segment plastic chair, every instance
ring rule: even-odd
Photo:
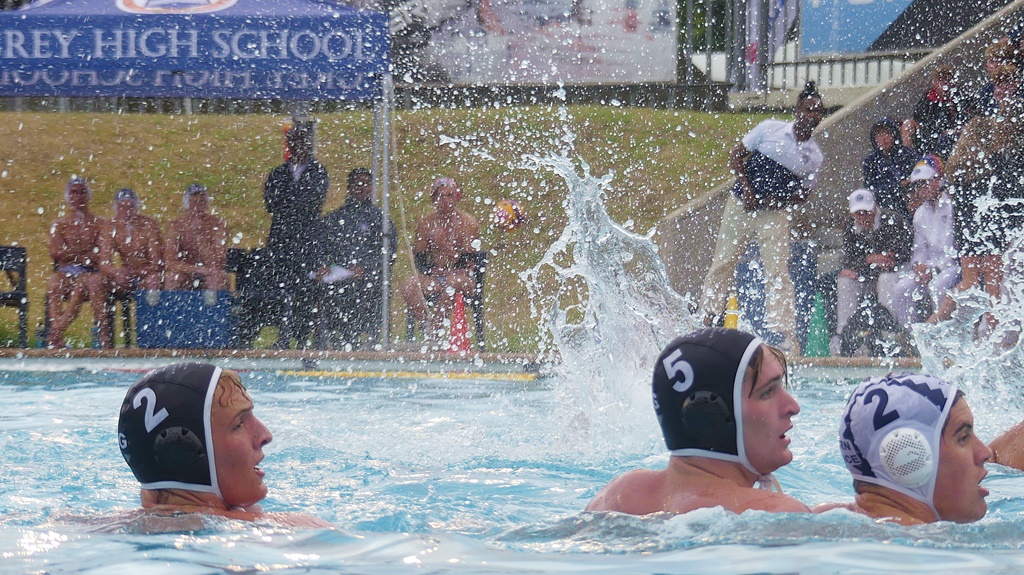
[[[0,246],[0,270],[4,271],[13,290],[0,292],[0,307],[17,307],[19,314],[19,347],[24,348],[28,347],[28,302],[26,282],[27,253],[25,247],[7,246]]]

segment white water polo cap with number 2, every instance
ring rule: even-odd
[[[854,479],[890,488],[927,504],[934,511],[933,499],[942,431],[956,398],[957,390],[952,384],[930,375],[915,374],[891,375],[870,379],[860,384],[849,398],[842,420],[839,439],[841,451],[846,464]]]

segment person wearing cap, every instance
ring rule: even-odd
[[[164,259],[166,265],[164,288],[170,290],[225,290],[228,286],[226,267],[227,255],[227,229],[223,220],[209,211],[209,195],[205,186],[196,182],[186,189],[183,199],[184,214],[168,223]]]
[[[882,118],[871,127],[869,134],[873,151],[863,160],[862,167],[864,187],[871,190],[875,195],[877,203],[882,207],[893,211],[909,220],[913,217],[913,210],[908,208],[907,197],[910,175],[919,157],[915,152],[901,143],[899,124],[893,118]]]
[[[903,272],[892,292],[890,309],[898,322],[907,328],[911,323],[930,317],[949,290],[959,281],[960,269],[955,256],[953,205],[942,177],[942,162],[937,156],[929,155],[921,159],[914,168],[910,177],[914,197],[919,206],[913,214],[913,250],[910,260],[911,270]],[[931,309],[924,317],[919,317],[918,309]]]
[[[313,276],[325,283],[324,288],[321,322],[322,329],[321,344],[330,347],[347,343],[359,348],[361,335],[365,334],[369,345],[380,343],[382,323],[382,298],[384,261],[388,262],[389,270],[394,260],[397,243],[395,227],[389,217],[385,223],[383,211],[373,203],[372,173],[367,168],[355,168],[347,175],[347,191],[344,205],[324,216],[321,221],[321,268]],[[349,276],[331,282],[332,271],[346,270]]]
[[[677,338],[664,349],[655,363],[652,384],[654,407],[670,456],[666,470],[636,469],[618,477],[599,492],[586,507],[587,511],[610,511],[638,515],[661,512],[684,513],[697,509],[720,506],[737,514],[750,509],[777,512],[809,512],[807,506],[782,492],[772,473],[792,461],[787,434],[793,427],[792,419],[801,409],[788,391],[786,363],[783,353],[752,335],[733,329],[709,328]]]
[[[315,290],[308,278],[308,273],[316,270],[316,233],[330,184],[327,169],[316,160],[314,153],[314,123],[297,121],[285,136],[289,154],[286,162],[276,167],[268,174],[264,187],[265,210],[272,216],[266,244],[266,267],[259,272],[261,287],[265,293],[278,292],[278,297],[267,298],[267,304],[272,298],[280,308],[277,321],[281,329],[281,336],[276,347],[286,348],[290,346],[290,340],[295,337],[298,347],[305,347],[312,332],[316,302]]]
[[[416,272],[401,285],[400,291],[413,317],[423,325],[428,338],[433,339],[437,337],[437,330],[444,318],[449,317],[457,294],[467,299],[473,296],[475,288],[471,272],[481,245],[479,237],[479,224],[473,217],[456,207],[463,193],[453,178],[441,176],[432,183],[430,194],[435,210],[418,221],[413,252]],[[428,302],[435,304],[432,311]]]
[[[727,199],[715,245],[711,266],[704,279],[699,313],[705,325],[710,326],[723,314],[728,296],[733,289],[736,264],[748,244],[756,238],[764,266],[767,304],[767,328],[783,335],[782,347],[789,352],[799,354],[799,343],[796,337],[795,291],[789,274],[790,248],[790,222],[795,207],[808,199],[824,157],[812,134],[824,115],[822,97],[809,81],[796,105],[794,122],[766,120],[747,133],[730,154],[729,166],[736,179],[732,197]]]
[[[867,289],[875,290],[880,303],[887,307],[891,304],[891,293],[898,279],[898,269],[910,259],[912,234],[907,221],[892,211],[878,207],[873,193],[866,189],[858,189],[848,196],[850,223],[844,233],[844,249],[842,267],[837,277],[837,335],[841,335],[864,295]]]
[[[929,375],[909,374],[891,375],[870,379],[860,384],[850,396],[841,421],[839,444],[845,463],[854,480],[855,504],[848,508],[872,517],[906,525],[912,525],[942,521],[965,523],[980,520],[987,511],[986,497],[989,491],[980,485],[987,473],[984,464],[993,458],[993,451],[974,434],[974,418],[963,394],[950,383]]]
[[[47,286],[47,315],[49,323],[46,327],[48,347],[64,347],[64,333],[78,315],[82,304],[88,301],[92,304],[95,321],[99,321],[106,306],[103,277],[99,270],[98,254],[101,234],[106,221],[90,211],[91,191],[85,177],[72,177],[66,185],[64,197],[68,213],[55,221],[50,228],[48,247],[49,254],[54,263],[54,270]]]
[[[121,188],[116,192],[114,200],[114,217],[106,223],[100,236],[99,253],[99,270],[103,274],[106,296],[133,292],[140,289],[155,291],[162,289],[163,259],[163,238],[158,220],[141,213],[137,194],[130,188]],[[110,311],[104,304],[99,321],[99,337],[102,348],[110,348],[114,345],[107,318]]]
[[[143,509],[154,516],[175,516],[185,513],[212,515],[247,521],[265,521],[287,526],[309,528],[330,527],[329,523],[301,513],[265,513],[258,503],[266,497],[268,489],[264,481],[265,471],[259,466],[264,458],[263,448],[273,440],[272,434],[255,415],[253,402],[236,372],[201,363],[178,363],[150,371],[129,388],[121,405],[117,428],[120,451],[142,488],[140,496]]]

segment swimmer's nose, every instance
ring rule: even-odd
[[[978,464],[982,465],[986,462],[991,461],[993,457],[993,452],[984,442],[977,438],[975,438],[981,446],[981,450],[978,450],[978,454],[982,457]]]
[[[260,441],[259,445],[262,447],[272,442],[273,438],[272,434],[268,428],[261,421],[257,419],[259,424],[260,432]]]
[[[797,415],[800,411],[800,407],[798,403],[794,397],[787,391],[783,390],[785,394],[789,401],[787,406],[788,410],[787,413],[791,415]]]

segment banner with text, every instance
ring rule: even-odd
[[[122,13],[42,15],[43,8],[0,13],[0,96],[122,96],[310,100],[321,99],[368,100],[378,98],[381,78],[388,68],[389,42],[386,16],[380,13],[355,11],[339,6],[344,12],[297,14],[293,8],[305,2],[294,2],[292,12],[275,19],[273,14],[188,13],[142,13],[123,10],[124,5],[139,4],[139,0],[117,0]],[[245,5],[247,0],[237,0],[236,9]],[[115,0],[91,0],[111,4]],[[321,9],[322,3],[309,3]]]

